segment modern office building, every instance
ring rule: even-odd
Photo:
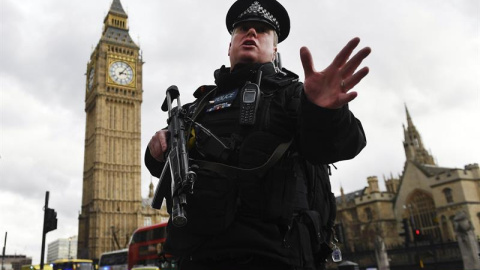
[[[75,259],[77,256],[77,235],[67,238],[58,239],[48,244],[47,254],[47,258],[46,262],[51,263],[58,259]]]

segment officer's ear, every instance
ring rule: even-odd
[[[231,45],[231,41],[229,44],[228,52],[228,56],[230,56]]]

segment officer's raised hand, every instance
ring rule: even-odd
[[[360,38],[353,38],[347,44],[339,53],[328,67],[322,71],[318,72],[315,70],[312,57],[310,51],[305,47],[300,48],[300,55],[305,75],[304,88],[305,93],[309,101],[324,108],[337,109],[341,107],[356,98],[357,92],[353,91],[349,91],[365,77],[369,71],[368,67],[364,67],[355,73],[355,71],[365,58],[370,54],[371,50],[368,46],[358,51],[350,60],[349,57],[360,42]]]
[[[168,130],[160,130],[155,133],[152,137],[148,145],[148,148],[152,157],[156,159],[158,161],[163,162],[165,159],[164,154],[167,150],[168,146],[167,140],[168,134]]]

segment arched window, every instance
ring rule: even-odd
[[[429,194],[425,192],[420,190],[416,190],[411,194],[407,200],[408,210],[412,221],[412,229],[419,229],[423,234],[428,235],[433,239],[437,239],[441,238],[440,229],[436,221],[436,215],[435,206],[432,198]]]
[[[452,190],[450,188],[447,188],[443,189],[443,192],[447,203],[453,203],[453,199]]]

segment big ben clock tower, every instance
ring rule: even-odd
[[[131,234],[142,223],[141,172],[141,119],[142,87],[142,60],[139,47],[133,42],[129,34],[128,17],[119,0],[113,0],[109,11],[104,20],[104,27],[100,41],[92,53],[87,66],[85,92],[85,101],[86,123],[82,205],[79,217],[78,250],[78,258],[98,259],[103,252],[125,248]]]

